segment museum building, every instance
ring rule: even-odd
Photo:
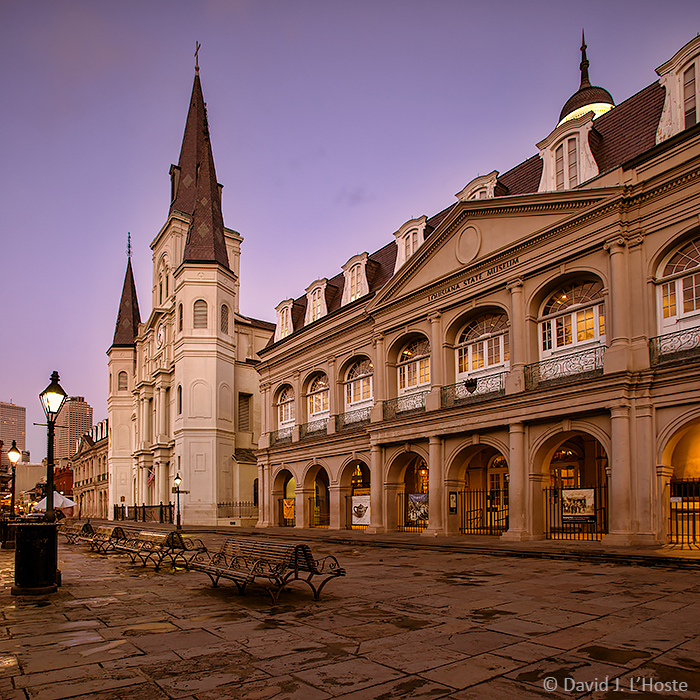
[[[263,413],[258,456],[259,526],[362,528],[369,532],[418,531],[428,535],[485,534],[512,540],[555,538],[602,540],[615,545],[700,539],[697,505],[700,497],[700,131],[697,118],[700,78],[700,35],[656,70],[660,79],[617,105],[608,91],[591,84],[584,40],[578,90],[566,101],[553,130],[537,144],[538,153],[505,173],[495,171],[470,181],[442,211],[406,221],[378,251],[354,256],[333,276],[313,281],[301,296],[280,302],[274,339],[259,354]]]

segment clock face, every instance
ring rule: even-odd
[[[159,346],[162,346],[164,341],[164,330],[163,326],[160,326],[157,333],[157,341]]]

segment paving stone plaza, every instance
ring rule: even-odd
[[[339,697],[349,700],[387,700],[391,698],[471,700],[557,698],[700,698],[700,580],[697,569],[590,562],[580,557],[560,560],[487,555],[444,546],[434,549],[422,546],[419,535],[411,548],[318,538],[310,542],[316,555],[335,554],[348,574],[329,583],[316,603],[305,585],[297,583],[282,593],[276,607],[259,587],[240,598],[229,581],[214,589],[204,573],[132,565],[125,555],[91,553],[87,546],[60,544],[59,560],[64,583],[56,594],[36,597],[11,595],[15,552],[1,549],[2,623],[0,630],[0,697],[6,700],[78,698],[101,700],[230,699],[320,700]],[[198,532],[210,549],[215,549],[224,535]]]

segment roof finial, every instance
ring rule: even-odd
[[[196,49],[194,55],[196,60],[195,63],[195,72],[199,74],[198,55],[199,49],[201,48],[201,44],[197,41],[196,42]]]
[[[580,65],[581,77],[581,81],[580,88],[586,87],[590,86],[589,76],[588,72],[589,62],[586,55],[586,51],[585,34],[582,28],[582,42],[581,49],[582,59]]]
[[[127,253],[128,259],[131,259],[132,254],[131,237],[130,232],[128,232]]]

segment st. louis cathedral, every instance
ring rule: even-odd
[[[257,351],[267,344],[274,331],[274,324],[242,316],[239,312],[239,269],[242,235],[224,226],[221,203],[222,186],[217,182],[206,110],[197,66],[178,164],[170,166],[171,200],[167,221],[152,241],[153,279],[150,316],[142,323],[129,254],[113,342],[109,350],[109,501],[111,506],[156,505],[173,502],[172,487],[177,474],[182,478],[183,515],[189,523],[214,524],[222,517],[228,525],[231,514],[222,512],[222,504],[256,501],[257,471],[255,451],[260,430],[258,376],[255,368]]]

